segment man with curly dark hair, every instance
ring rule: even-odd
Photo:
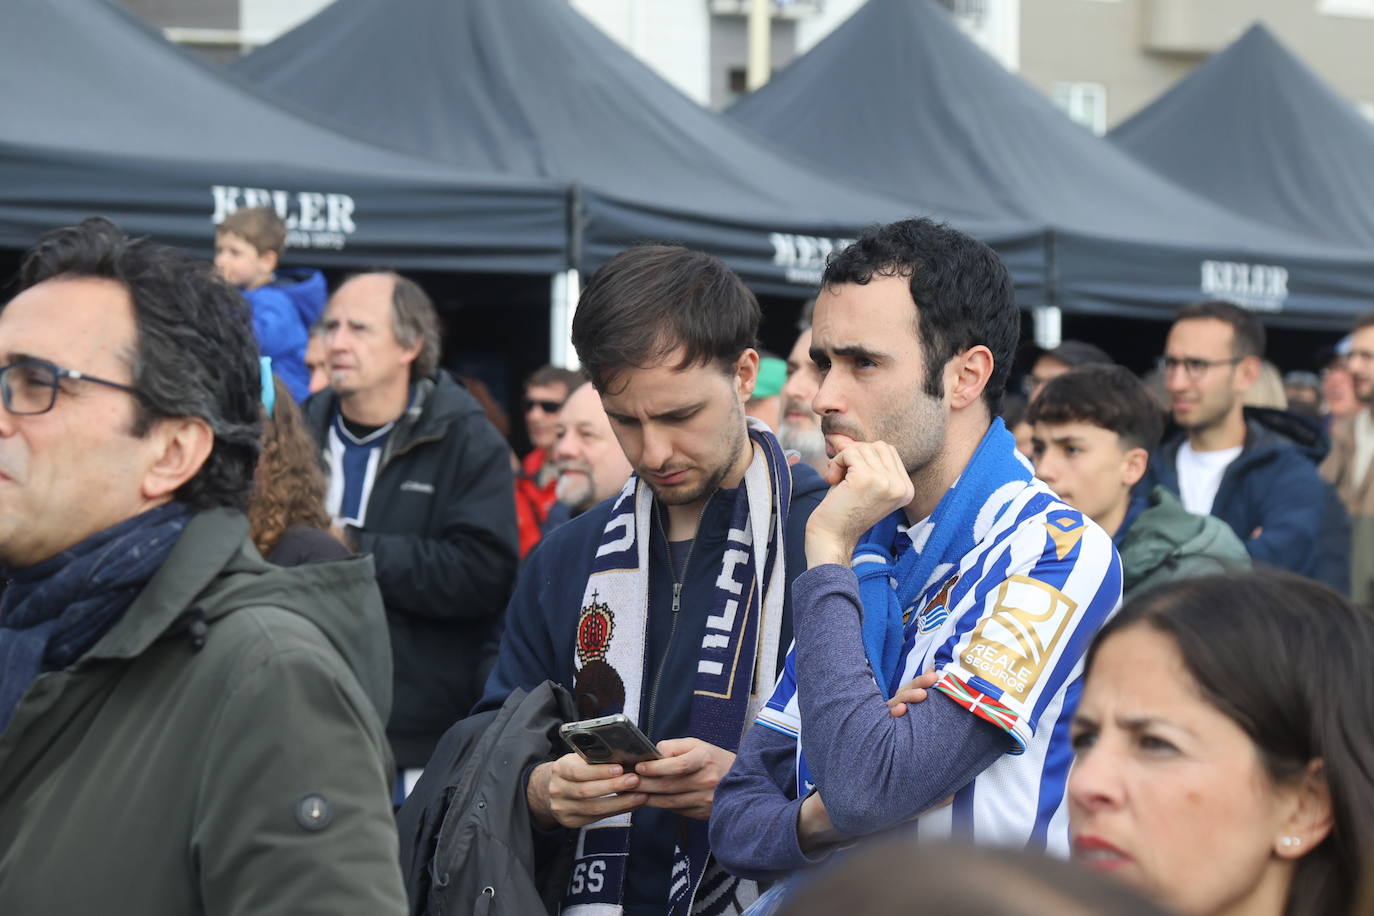
[[[265,563],[254,548],[244,514],[259,450],[261,372],[246,305],[207,265],[94,219],[46,235],[23,259],[19,293],[0,312],[0,569],[9,582],[0,601],[0,894],[5,913],[276,914],[312,912],[398,915],[406,910],[390,810],[388,753],[376,704],[386,711],[391,671],[371,653],[387,636],[369,559],[282,570]]]

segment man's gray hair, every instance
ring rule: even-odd
[[[419,341],[423,344],[411,367],[411,380],[434,375],[438,368],[441,349],[441,327],[435,306],[429,296],[415,281],[394,272],[381,272],[394,280],[392,320],[393,332],[401,346],[409,348]]]

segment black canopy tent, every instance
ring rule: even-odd
[[[914,204],[834,181],[695,104],[626,52],[562,0],[338,0],[301,26],[234,64],[239,73],[344,129],[463,167],[561,180],[575,186],[578,218],[573,229],[574,264],[589,271],[626,246],[645,240],[675,241],[720,255],[759,292],[805,296],[817,281],[826,253],[865,224],[909,216]],[[1011,219],[975,220],[959,206],[936,211],[981,234],[1008,241],[1032,233]]]
[[[1257,24],[1107,136],[1116,146],[1175,182],[1246,216],[1338,245],[1374,251],[1374,126],[1261,25]]]
[[[957,204],[968,214],[993,222],[1007,218],[1036,226],[1046,304],[1071,312],[1148,318],[1166,316],[1183,303],[1205,296],[1224,296],[1269,313],[1272,322],[1339,327],[1374,297],[1374,255],[1317,243],[1237,215],[1162,178],[1068,120],[1051,103],[976,47],[938,6],[927,0],[870,0],[843,25],[762,88],[739,102],[727,113],[780,146],[854,180],[939,207]],[[1023,239],[1013,256],[1028,257]]]
[[[289,246],[320,267],[390,264],[402,269],[554,274],[567,265],[567,194],[555,182],[468,172],[351,138],[278,105],[240,80],[201,63],[107,0],[13,0],[0,11],[0,246],[24,248],[45,230],[94,214],[107,215],[132,232],[205,253],[211,248],[214,222],[239,205],[273,205],[288,223]]]

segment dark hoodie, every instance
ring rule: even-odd
[[[1227,523],[1244,543],[1253,561],[1283,568],[1319,580],[1346,594],[1349,588],[1349,519],[1334,490],[1318,476],[1316,468],[1330,446],[1317,420],[1282,410],[1246,407],[1246,437],[1241,453],[1226,469],[1209,513]],[[1179,430],[1151,458],[1148,472],[1135,491],[1146,495],[1158,484],[1178,495],[1177,453],[1186,436]]]
[[[245,290],[243,294],[252,308],[254,330],[262,355],[271,357],[273,371],[286,385],[299,404],[309,395],[309,373],[304,362],[305,351],[309,341],[309,330],[322,313],[327,295],[326,283],[320,271],[307,268],[277,270],[273,282],[253,290]]]
[[[71,667],[39,675],[21,701],[0,742],[0,896],[5,913],[221,914],[400,914],[406,911],[390,802],[392,778],[381,720],[390,702],[390,661],[381,604],[367,557],[284,570],[264,562],[249,541],[247,519],[239,512],[220,508],[193,516],[168,558],[113,629]]]

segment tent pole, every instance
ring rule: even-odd
[[[575,267],[553,274],[551,284],[550,336],[549,362],[553,365],[571,369],[579,369],[577,354],[571,343],[571,324],[580,293],[580,273]]]
[[[1062,341],[1062,313],[1058,303],[1058,282],[1056,237],[1053,229],[1048,229],[1044,235],[1045,263],[1044,304],[1032,308],[1033,332],[1034,342],[1040,347],[1047,350],[1056,348]]]
[[[1035,306],[1032,311],[1034,342],[1040,347],[1047,350],[1056,348],[1062,341],[1062,312],[1057,306]]]
[[[747,24],[748,56],[746,75],[747,90],[751,92],[763,86],[771,78],[771,10],[772,0],[750,0]]]

